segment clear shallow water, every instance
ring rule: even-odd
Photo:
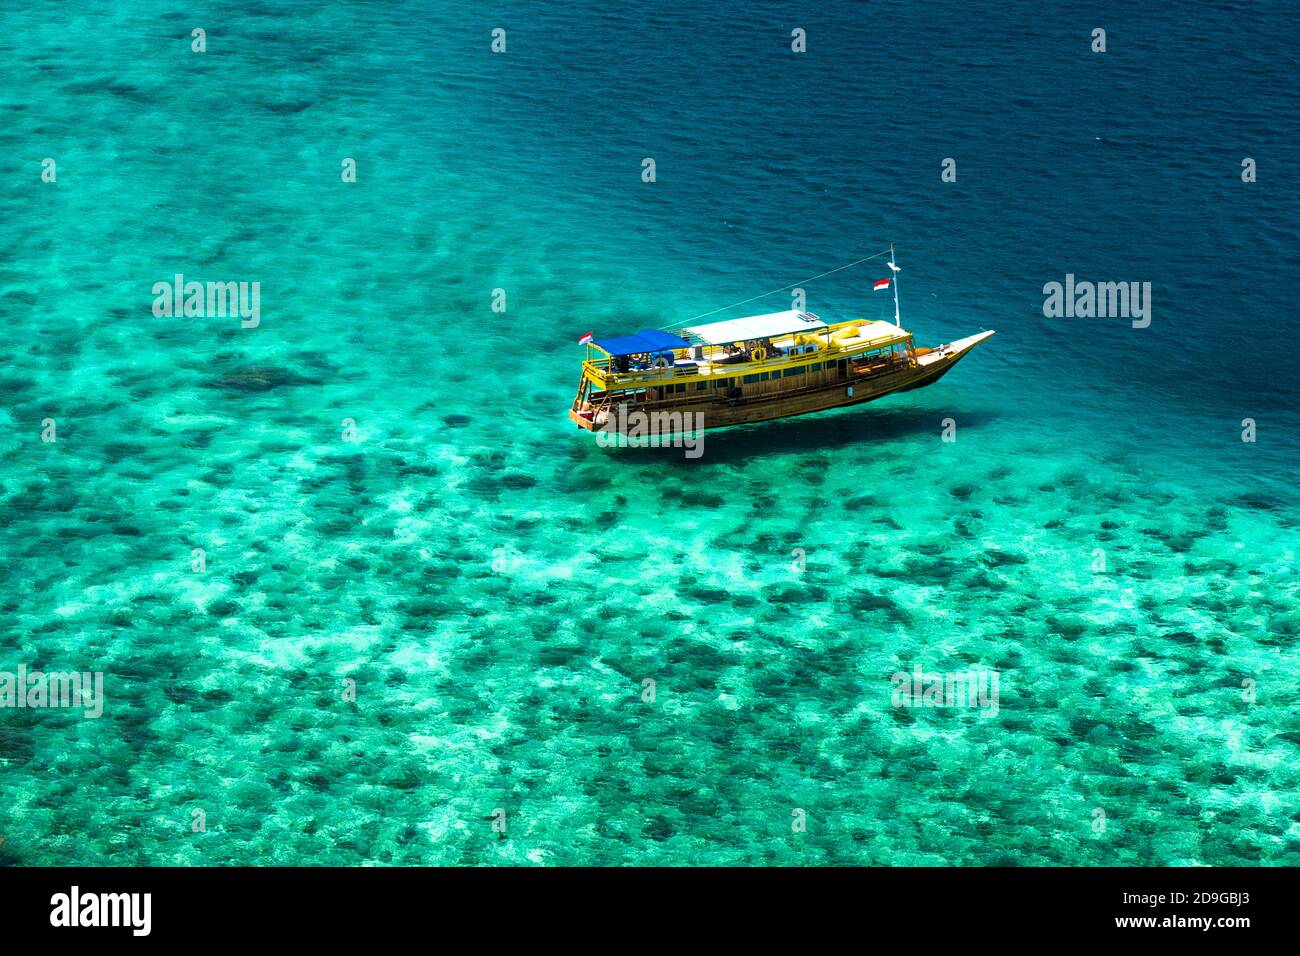
[[[0,665],[105,671],[105,717],[0,710],[0,858],[9,863],[1082,863],[1296,863],[1300,857],[1294,393],[1296,198],[1285,171],[1295,152],[1293,14],[1265,8],[1096,20],[1091,9],[891,10],[662,12],[411,4],[210,6],[193,15],[142,2],[69,13],[38,7],[0,14],[0,311],[9,334],[0,339]],[[860,409],[707,436],[704,457],[599,449],[564,418],[577,378],[577,336],[668,324],[856,259],[897,241],[906,325],[931,344],[990,327],[1000,334],[935,387]],[[932,672],[984,665],[1002,674],[999,715],[891,708],[890,674],[920,664]],[[1153,323],[1043,319],[1041,286],[1071,271],[1083,278],[1153,282]],[[262,323],[153,317],[151,285],[174,274],[262,282]],[[868,268],[809,284],[809,307],[827,317],[878,313]],[[808,29],[810,53],[789,54],[790,27]],[[1087,52],[1094,25],[1108,28],[1110,53]],[[206,26],[210,52],[189,52],[191,27]],[[508,53],[488,52],[492,27],[508,29]],[[1244,155],[1259,160],[1260,182],[1240,183]],[[359,160],[355,186],[338,180],[343,156]],[[43,157],[57,158],[58,184],[39,182]],[[658,183],[639,182],[642,157],[657,159]],[[958,159],[958,183],[939,182],[945,156]],[[507,289],[507,316],[490,312],[492,289]],[[1238,439],[1244,417],[1260,423],[1257,444]],[[938,440],[943,417],[958,421],[957,443]],[[40,443],[43,418],[58,421],[59,442]],[[356,419],[360,442],[341,441],[342,419]],[[807,811],[807,833],[791,833],[791,809]],[[207,572],[189,570],[193,547],[206,549]]]

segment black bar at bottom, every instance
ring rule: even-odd
[[[605,869],[37,868],[0,870],[0,917],[7,942],[34,936],[66,939],[221,943],[278,941],[332,945],[404,934],[434,942],[465,932],[484,943],[594,938],[609,930],[642,938],[677,936],[682,920],[692,920],[692,943],[711,936],[729,943],[774,932],[798,932],[812,939],[831,928],[864,941],[918,933],[939,945],[1010,939],[1020,933],[1069,939],[1186,940],[1193,935],[1222,944],[1292,935],[1295,925],[1295,869],[1011,869]]]

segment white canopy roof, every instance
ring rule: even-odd
[[[908,338],[911,334],[890,322],[877,320],[869,322],[861,322],[857,335],[850,340],[845,340],[856,344],[857,342],[870,343],[885,341],[890,342]]]
[[[791,333],[816,331],[826,328],[826,324],[813,314],[794,310],[733,319],[684,328],[684,334],[694,337],[709,345],[720,345],[757,339],[770,338]]]

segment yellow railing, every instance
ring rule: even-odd
[[[849,345],[833,340],[829,346],[795,356],[776,355],[757,361],[715,364],[709,377],[737,377],[843,359],[847,353],[864,350],[868,351],[906,343],[907,339],[885,344],[857,343]],[[626,388],[641,385],[649,386],[699,377],[696,366],[676,366],[638,371],[620,372],[611,371],[612,359],[584,361],[584,372],[602,388]]]

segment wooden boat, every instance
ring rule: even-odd
[[[985,331],[933,348],[916,348],[911,333],[901,328],[898,311],[897,272],[891,251],[890,264],[895,298],[895,322],[855,320],[828,324],[810,312],[791,310],[666,330],[643,330],[632,335],[596,340],[584,335],[587,350],[578,391],[568,416],[581,428],[600,432],[614,428],[631,412],[674,413],[704,429],[760,422],[864,403],[935,383],[994,331]]]

